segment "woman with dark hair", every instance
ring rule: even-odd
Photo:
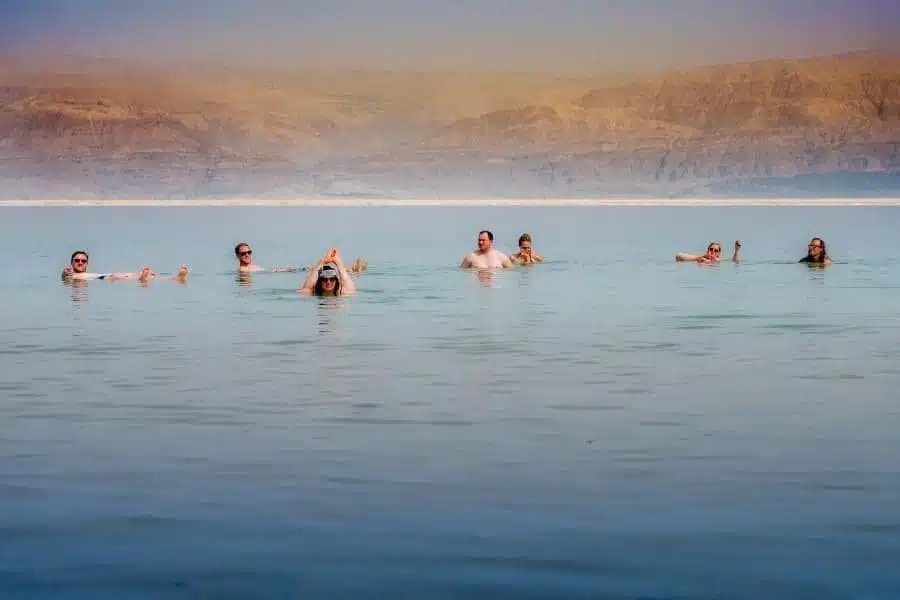
[[[802,258],[797,262],[826,266],[832,264],[832,261],[828,255],[825,241],[819,237],[813,237],[808,244],[808,254]]]
[[[327,296],[338,296],[354,294],[356,290],[355,285],[343,264],[337,249],[333,248],[310,270],[302,288],[297,291],[304,295]]]

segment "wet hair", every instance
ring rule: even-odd
[[[240,242],[235,246],[234,250],[235,256],[239,256],[241,247],[246,246],[250,248],[249,244],[244,242]]]
[[[798,262],[812,263],[825,262],[828,256],[827,251],[826,243],[822,238],[818,237],[813,237],[810,241],[810,243],[817,242],[821,243],[821,253],[817,259],[813,258],[809,253]]]
[[[333,268],[324,268],[319,270],[319,275],[325,270],[332,271],[334,274],[335,281],[334,296],[341,296],[341,281],[339,272]],[[313,295],[320,296],[325,296],[321,276],[317,277],[317,278],[313,291]]]
[[[70,258],[70,263],[73,261],[76,256],[80,255],[84,255],[87,260],[89,260],[89,256],[87,252],[82,250],[75,250],[77,251],[73,252]]]
[[[519,237],[518,241],[518,245],[521,246],[523,242],[532,242],[532,239],[529,233],[524,233]]]
[[[479,238],[482,234],[486,234],[489,240],[492,242],[494,241],[494,236],[492,232],[488,230],[483,230],[479,232]]]

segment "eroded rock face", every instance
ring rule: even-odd
[[[774,61],[712,68],[617,83],[547,78],[493,80],[482,75],[281,75],[143,73],[118,69],[115,74],[70,75],[8,71],[0,77],[0,174],[27,173],[86,186],[137,185],[182,190],[224,188],[272,179],[312,191],[340,178],[370,189],[372,180],[397,190],[407,184],[438,190],[465,180],[475,188],[479,182],[500,196],[534,189],[549,194],[589,194],[638,189],[649,194],[673,194],[752,179],[849,172],[900,172],[900,59],[853,56],[803,61]]]

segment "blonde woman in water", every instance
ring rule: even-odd
[[[518,244],[519,251],[509,257],[512,262],[518,264],[531,264],[544,262],[544,258],[538,253],[534,251],[532,244],[532,239],[529,233],[524,233],[519,237]]]
[[[675,254],[675,258],[676,262],[693,262],[701,264],[717,264],[721,261],[722,248],[720,243],[715,241],[709,243],[705,254],[701,255],[697,255],[686,253],[679,253]],[[732,262],[737,263],[741,261],[739,257],[741,246],[740,241],[735,241],[734,245],[734,249],[732,257]]]

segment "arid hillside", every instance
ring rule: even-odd
[[[219,194],[241,187],[242,194],[279,188],[297,193],[460,194],[512,195],[689,194],[755,179],[851,172],[900,172],[900,58],[864,55],[726,65],[636,79],[621,76],[591,79],[529,74],[238,71],[196,67],[163,71],[120,62],[70,60],[53,64],[0,59],[0,176],[21,181],[67,183],[108,193]]]

